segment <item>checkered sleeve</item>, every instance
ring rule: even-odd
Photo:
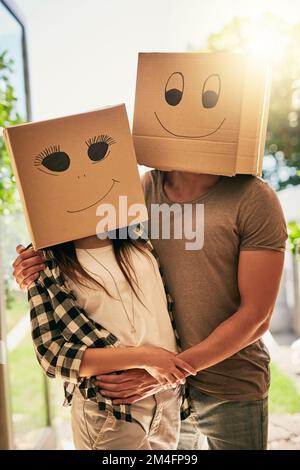
[[[48,376],[52,378],[59,378],[75,384],[80,381],[79,374],[79,370],[83,354],[88,346],[81,343],[76,344],[66,341],[58,327],[54,317],[54,313],[52,304],[46,289],[38,282],[34,282],[29,286],[28,293],[28,297],[30,309],[31,325],[31,331],[35,352],[39,363]]]

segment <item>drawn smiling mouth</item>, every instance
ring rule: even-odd
[[[183,135],[177,134],[166,128],[166,127],[162,122],[158,116],[156,112],[154,112],[154,114],[158,122],[165,131],[172,135],[176,137],[182,138],[193,139],[197,139],[209,136],[213,134],[219,130],[222,126],[226,119],[226,118],[223,119],[216,129],[206,134],[200,135],[194,136],[196,135]]]
[[[108,191],[99,199],[95,202],[87,206],[80,209],[72,210],[68,210],[65,212],[72,213],[77,213],[88,209],[100,203],[112,190],[115,184],[116,183],[120,183],[120,181],[115,179],[112,179],[112,183]]]

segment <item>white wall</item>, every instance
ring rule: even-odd
[[[295,0],[276,1],[262,0],[89,0],[13,0],[9,2],[21,16],[25,23],[28,42],[33,119],[40,119],[84,111],[107,104],[126,102],[131,116],[133,106],[137,56],[138,51],[183,51],[191,47],[201,47],[209,33],[217,30],[234,15],[256,15],[269,8],[291,21],[300,20],[300,2]]]

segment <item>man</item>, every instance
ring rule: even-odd
[[[286,235],[285,221],[276,195],[264,181],[252,176],[221,177],[214,175],[197,174],[174,171],[165,173],[155,170],[146,174],[143,181],[146,202],[149,210],[152,204],[165,204],[181,203],[204,204],[205,216],[203,249],[187,252],[184,239],[152,240],[158,254],[170,292],[175,302],[175,321],[184,348],[180,356],[198,370],[198,376],[188,379],[192,403],[192,415],[182,426],[180,449],[201,449],[201,436],[206,435],[209,449],[265,449],[267,445],[269,362],[268,352],[260,338],[268,328],[279,286],[283,266]],[[146,372],[135,370],[116,375],[98,377],[98,384],[102,394],[114,398],[116,403],[131,403],[157,392],[161,388]],[[14,264],[14,274],[20,286],[25,287],[38,276],[44,264],[40,254],[19,246],[16,250],[20,253]]]

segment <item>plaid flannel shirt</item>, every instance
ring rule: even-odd
[[[45,248],[44,253],[46,267],[37,280],[30,284],[28,291],[28,298],[30,307],[31,331],[35,352],[40,365],[49,377],[63,379],[65,396],[64,406],[70,406],[74,392],[77,386],[85,399],[91,399],[97,402],[100,410],[109,410],[118,419],[128,421],[132,420],[130,409],[132,405],[113,405],[111,399],[103,397],[94,383],[94,377],[84,378],[79,377],[79,369],[84,351],[88,348],[119,347],[121,342],[111,333],[89,318],[83,309],[78,304],[75,297],[67,288],[57,262],[51,250]],[[181,418],[185,419],[190,413],[190,403],[186,386],[182,386]],[[173,315],[173,302],[164,283],[168,305],[168,309],[179,351],[180,349],[180,341],[175,326]],[[140,238],[159,262],[150,242]]]

